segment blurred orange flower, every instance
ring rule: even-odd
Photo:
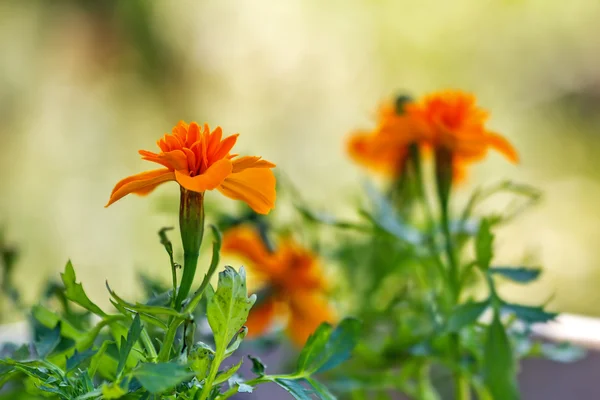
[[[359,131],[351,135],[347,148],[352,160],[372,170],[394,177],[401,174],[409,153],[409,146],[416,143],[422,150],[447,150],[451,156],[455,181],[464,178],[466,165],[485,158],[490,147],[497,150],[513,162],[518,162],[518,154],[512,145],[502,136],[486,129],[485,124],[488,118],[488,113],[476,105],[475,96],[463,92],[450,90],[429,95],[418,101],[403,100],[399,106],[389,103],[380,107],[377,118],[377,126],[371,131]]]
[[[173,129],[171,134],[166,134],[156,143],[161,150],[158,154],[144,150],[138,151],[143,159],[163,165],[165,168],[148,171],[128,177],[118,182],[112,192],[106,207],[130,193],[145,195],[149,193],[162,183],[175,180],[184,188],[190,191],[201,193],[207,190],[217,190],[227,197],[245,202],[257,213],[266,214],[273,208],[276,196],[275,189],[275,178],[271,169],[276,165],[257,156],[246,156],[237,158],[237,154],[229,154],[237,139],[237,134],[222,139],[222,129],[218,126],[212,133],[206,123],[201,129],[195,121],[190,124],[180,121]]]
[[[289,238],[282,241],[275,252],[270,252],[256,230],[247,226],[239,226],[224,232],[222,251],[241,258],[248,262],[247,268],[260,284],[260,295],[257,303],[252,309],[246,324],[250,337],[256,337],[265,333],[278,318],[287,317],[287,335],[300,347],[322,322],[335,322],[334,312],[326,300],[326,286],[319,263],[315,255]]]
[[[374,171],[394,178],[402,173],[408,154],[409,145],[420,142],[424,140],[425,130],[418,127],[418,122],[413,118],[405,113],[399,114],[396,106],[390,102],[382,105],[379,109],[377,115],[377,127],[371,131],[358,131],[352,134],[347,143],[347,150],[351,158],[356,162]],[[407,101],[404,105],[411,103]]]
[[[428,95],[418,102],[407,105],[406,110],[408,117],[414,119],[421,129],[425,130],[424,135],[428,138],[427,142],[434,150],[445,149],[451,154],[455,179],[460,179],[464,177],[466,165],[485,158],[489,147],[497,150],[513,163],[518,162],[518,154],[514,147],[501,135],[486,129],[485,124],[489,116],[488,112],[476,106],[476,96],[456,90],[449,90]]]

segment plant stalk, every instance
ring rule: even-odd
[[[189,293],[194,279],[202,240],[204,231],[204,214],[203,193],[199,193],[187,190],[181,187],[179,224],[184,253],[184,258],[183,271],[179,288],[175,302],[175,308],[179,310],[183,302],[187,297]]]

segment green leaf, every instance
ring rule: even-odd
[[[250,355],[248,355],[248,357],[251,361],[252,362],[252,366],[251,371],[255,374],[259,376],[263,376],[265,375],[266,367],[264,363],[260,360],[260,358]]]
[[[493,256],[493,243],[494,237],[491,231],[490,221],[484,218],[480,223],[478,232],[475,243],[476,249],[476,258],[480,268],[487,269],[489,266]]]
[[[170,389],[187,380],[193,377],[194,373],[189,370],[186,366],[174,363],[160,363],[156,364],[152,363],[146,363],[140,365],[133,373],[133,375],[145,389],[152,393],[160,393]]]
[[[358,341],[362,324],[358,320],[351,318],[345,318],[334,330],[329,324],[325,323],[321,324],[314,333],[310,336],[299,357],[297,367],[297,373],[305,372],[312,373],[326,371],[335,367],[350,357],[351,353]]]
[[[115,342],[111,341],[104,341],[98,350],[92,357],[90,362],[90,366],[88,370],[89,376],[93,378],[98,368],[101,359],[104,354],[109,346],[115,344]]]
[[[237,350],[244,339],[247,335],[248,331],[247,327],[243,326],[238,332],[236,337],[234,341],[230,344],[226,350],[225,357],[226,358],[230,356]]]
[[[121,338],[121,344],[119,354],[119,361],[117,369],[117,376],[121,375],[126,364],[127,359],[132,348],[139,338],[142,330],[142,326],[141,324],[140,317],[137,313],[129,329],[126,339]]]
[[[68,372],[72,371],[83,363],[91,359],[96,353],[93,349],[89,349],[82,352],[75,351],[73,355],[67,359],[66,364],[66,371]]]
[[[54,328],[60,321],[61,327],[61,333],[63,337],[74,340],[77,340],[83,333],[81,332],[66,320],[62,317],[41,305],[34,305],[31,310],[33,317],[44,326],[51,329]]]
[[[448,321],[447,326],[448,331],[453,332],[458,332],[463,328],[476,322],[481,315],[487,308],[490,302],[486,300],[481,302],[472,302],[464,303],[455,308]]]
[[[234,337],[240,330],[247,319],[249,311],[256,300],[255,294],[248,298],[245,271],[241,267],[239,273],[227,265],[225,271],[219,273],[218,287],[216,291],[209,284],[206,291],[207,301],[207,318],[213,332],[216,349],[225,349]]]
[[[276,378],[275,382],[293,396],[296,400],[311,400],[311,395],[313,391],[300,384],[307,381],[304,379],[295,380],[280,378]]]
[[[214,351],[207,345],[205,343],[199,342],[194,345],[191,350],[188,356],[188,361],[189,359],[191,369],[194,371],[198,380],[201,381],[205,378],[209,370],[211,364],[214,359],[215,355]]]
[[[240,361],[236,364],[230,368],[228,370],[217,375],[213,383],[213,385],[217,385],[227,381],[238,371],[242,364],[243,360],[244,359],[240,359]]]
[[[537,306],[528,306],[516,304],[508,303],[502,303],[502,310],[513,313],[521,320],[527,323],[542,323],[550,321],[554,319],[559,313],[556,313],[544,311],[543,307]]]
[[[314,393],[317,394],[320,399],[327,400],[336,400],[336,398],[327,388],[327,387],[318,381],[312,378],[306,378],[306,380],[310,386],[314,389]]]
[[[55,327],[50,330],[45,332],[38,340],[34,341],[34,346],[39,357],[42,359],[46,358],[57,346],[59,344],[61,337],[61,324],[59,320]]]
[[[528,283],[534,281],[538,278],[541,273],[541,269],[537,268],[515,267],[491,267],[489,272],[500,275],[514,282],[521,283]]]
[[[151,306],[139,303],[133,304],[126,301],[119,296],[112,290],[107,282],[105,282],[108,291],[111,296],[115,300],[117,304],[126,309],[134,311],[138,313],[145,313],[151,315],[167,315],[176,317],[180,317],[181,315],[178,311],[172,308],[161,306]]]
[[[104,317],[108,315],[89,299],[84,290],[81,284],[76,282],[76,275],[71,261],[69,260],[66,265],[65,272],[61,274],[62,281],[65,287],[65,294],[68,299],[81,306],[94,314]]]
[[[485,382],[491,394],[494,399],[511,400],[518,400],[520,397],[517,388],[515,362],[510,342],[504,327],[501,322],[499,316],[495,314],[492,322],[487,331],[487,336],[484,348],[484,376]]]

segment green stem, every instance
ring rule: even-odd
[[[471,398],[470,384],[468,378],[461,374],[457,374],[455,381],[455,400],[470,400]]]
[[[417,181],[417,191],[425,212],[429,233],[427,240],[427,244],[433,258],[436,267],[443,280],[447,281],[447,274],[441,259],[438,253],[434,239],[433,231],[435,226],[432,210],[427,197],[421,164],[421,160],[419,148],[417,144],[412,144],[409,148],[410,159],[412,162]]]
[[[156,350],[146,329],[143,329],[140,338],[144,346],[148,352],[150,357],[150,361],[152,362],[156,362],[158,358],[158,356],[156,352]]]
[[[158,360],[161,362],[167,362],[169,359],[174,341],[176,335],[177,329],[182,322],[181,319],[174,318],[170,323],[167,331],[165,335],[161,349],[158,355]]]
[[[204,230],[204,216],[203,193],[199,193],[187,190],[182,187],[180,199],[180,214],[179,216],[180,230],[184,252],[184,259],[183,272],[179,289],[175,303],[175,308],[179,310],[183,302],[187,297],[191,288],[195,275],[199,254],[200,246],[202,241]]]
[[[203,386],[202,392],[199,400],[206,400],[212,390],[212,386],[218,372],[219,367],[223,359],[225,348],[218,348],[215,355],[214,359],[211,364],[210,371],[208,376],[205,380]]]
[[[460,273],[452,236],[450,229],[449,206],[450,195],[452,186],[453,170],[453,157],[451,152],[442,148],[435,151],[435,164],[436,186],[440,206],[441,216],[441,226],[444,237],[445,247],[449,269],[448,274],[449,288],[451,292],[451,300],[450,309],[452,309],[459,303],[461,290]],[[450,337],[450,346],[452,358],[454,359],[456,369],[454,376],[455,400],[470,400],[470,388],[468,378],[464,376],[461,370],[461,346],[459,333],[453,333]]]

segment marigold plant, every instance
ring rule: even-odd
[[[223,240],[223,253],[237,256],[248,262],[244,265],[254,276],[259,301],[250,314],[247,323],[249,337],[256,337],[262,335],[272,327],[275,321],[282,318],[287,320],[287,333],[297,345],[304,345],[309,336],[323,322],[335,322],[333,309],[326,301],[326,285],[317,255],[297,243],[291,238],[285,238],[279,243],[274,251],[270,251],[257,231],[249,226],[238,226],[225,232]]]

